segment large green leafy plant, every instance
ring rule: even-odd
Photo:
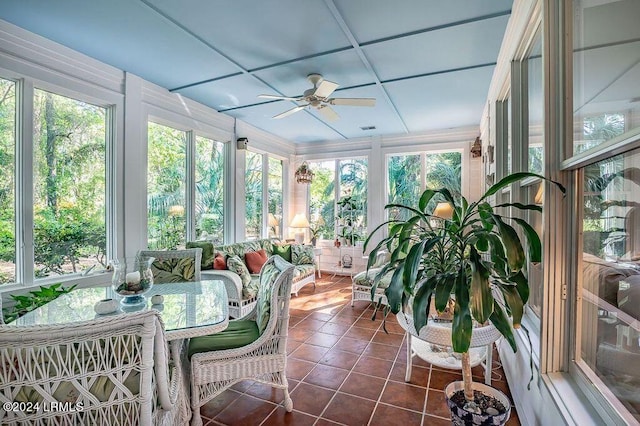
[[[497,212],[498,208],[541,211],[541,206],[510,203],[491,205],[488,200],[504,187],[528,177],[546,178],[532,173],[523,172],[509,175],[487,190],[478,201],[470,203],[463,197],[454,198],[448,189],[427,190],[421,195],[418,205],[389,204],[384,208],[406,210],[408,218],[404,220],[389,220],[378,226],[365,243],[365,251],[376,231],[388,227],[389,233],[369,252],[368,267],[372,266],[380,250],[389,250],[392,258],[375,277],[372,292],[373,297],[381,277],[391,273],[390,285],[384,290],[389,304],[385,308],[385,314],[390,311],[396,314],[411,304],[415,329],[419,331],[427,322],[432,300],[437,311],[442,312],[450,301],[454,300],[452,331],[452,346],[454,351],[462,354],[463,374],[466,400],[472,401],[471,374],[468,352],[471,340],[474,320],[479,324],[492,323],[506,339],[514,351],[518,350],[512,329],[519,327],[529,295],[529,286],[525,268],[527,257],[530,263],[541,262],[541,242],[535,230],[523,219],[516,217],[505,218]],[[434,216],[430,201],[437,198],[444,199],[453,209],[452,218],[445,219]],[[523,245],[520,236],[512,224],[520,228],[527,244]],[[565,189],[558,183],[550,181],[564,193]]]

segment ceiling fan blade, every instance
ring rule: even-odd
[[[356,106],[362,106],[371,107],[375,106],[376,102],[376,98],[333,98],[326,101],[332,105]]]
[[[335,121],[339,119],[339,115],[330,107],[328,105],[324,105],[320,107],[319,106],[318,110],[321,115],[328,121]]]
[[[274,95],[262,94],[257,96],[260,98],[269,99],[288,100],[294,101],[299,100],[299,98],[295,98],[280,96]]]
[[[304,105],[297,106],[291,109],[272,117],[274,119],[280,119],[286,117],[299,111],[304,109],[308,104]]]
[[[331,95],[336,89],[339,85],[336,83],[327,80],[323,80],[316,89],[313,95],[321,98],[325,98]]]

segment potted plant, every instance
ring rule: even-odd
[[[388,226],[388,234],[369,252],[368,267],[372,267],[380,250],[388,250],[391,254],[390,260],[375,277],[371,292],[375,294],[379,280],[387,274],[391,275],[390,285],[384,290],[388,301],[384,314],[412,311],[413,322],[417,331],[427,324],[432,299],[438,312],[444,311],[450,301],[454,301],[451,336],[453,350],[461,355],[462,363],[463,386],[453,386],[464,390],[453,396],[447,395],[449,402],[461,399],[463,419],[456,419],[456,413],[452,409],[452,420],[457,424],[464,424],[472,418],[492,416],[480,409],[473,389],[485,386],[472,383],[469,351],[474,321],[478,324],[491,323],[505,338],[515,352],[517,348],[513,330],[519,328],[529,293],[528,281],[524,269],[527,257],[530,263],[541,261],[541,243],[536,231],[525,221],[519,218],[504,218],[495,209],[512,207],[518,210],[541,211],[541,206],[510,203],[491,205],[488,201],[491,196],[512,183],[531,177],[545,178],[535,174],[524,172],[509,175],[491,187],[477,201],[470,203],[463,197],[455,199],[447,189],[427,190],[422,194],[417,207],[390,203],[385,209],[405,209],[412,215],[406,220],[388,220],[375,229],[365,243],[365,251],[374,233]],[[430,203],[437,194],[449,205],[450,217],[438,217]],[[527,241],[525,249],[515,228],[508,223],[509,219],[520,228]],[[564,187],[550,180],[564,193]],[[503,421],[508,419],[508,411]]]

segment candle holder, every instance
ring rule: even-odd
[[[133,259],[124,259],[112,261],[114,271],[112,279],[112,285],[115,292],[123,298],[119,301],[123,307],[134,306],[146,303],[146,299],[144,295],[153,287],[153,274],[151,269],[151,265],[154,260],[154,257],[145,257],[137,256]]]

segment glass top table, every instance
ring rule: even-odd
[[[164,322],[167,340],[183,339],[216,333],[225,329],[228,324],[228,302],[227,295],[223,282],[218,280],[205,280],[197,282],[187,282],[155,284],[147,294],[146,304],[142,304],[135,307],[120,307],[116,312],[104,315],[97,314],[94,309],[94,304],[109,297],[119,302],[120,298],[109,286],[76,289],[30,312],[14,321],[9,325],[45,325],[60,324],[104,318],[110,315],[119,315],[147,309],[156,309]],[[151,305],[151,297],[155,295],[163,295],[163,304]]]

